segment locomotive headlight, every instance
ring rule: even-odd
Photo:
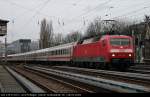
[[[115,55],[116,54],[112,54],[113,58]]]
[[[130,57],[133,55],[129,54],[129,58]]]

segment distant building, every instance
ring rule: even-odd
[[[30,49],[31,51],[35,50],[39,50],[39,41],[32,41],[30,45]]]
[[[20,39],[16,41],[15,41],[10,44],[7,45],[7,53],[9,54],[22,53],[30,51],[30,47],[31,41],[30,39]]]

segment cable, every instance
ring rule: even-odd
[[[32,8],[28,8],[19,4],[16,3],[12,1],[6,0],[4,0],[4,1],[9,3],[14,6],[18,6],[17,7],[25,9],[25,10],[33,12],[33,11],[37,11],[36,8],[38,8],[42,3],[43,5],[43,2],[37,5],[36,7]],[[41,12],[39,12],[37,13],[48,17],[54,17],[56,16],[51,16]],[[25,12],[22,14],[18,16],[25,16],[23,15]]]
[[[118,18],[123,16],[132,14],[137,12],[141,10],[149,8],[150,6],[146,6],[148,7],[144,7],[130,12],[126,13],[122,15],[111,18],[109,19],[113,19]]]
[[[41,4],[41,6],[35,13],[29,20],[29,21],[27,21],[23,26],[24,28],[24,26],[28,24],[28,22],[32,23],[31,22],[31,21],[41,9],[42,9],[48,4],[50,0],[46,0],[43,4],[42,6]],[[22,28],[22,27],[20,28],[21,30]]]
[[[79,15],[74,17],[70,20],[69,21],[69,22],[77,18],[78,17],[80,17],[86,14],[91,12],[92,11],[96,9],[100,6],[104,6],[105,5],[111,1],[113,0],[109,0],[103,3],[98,4],[97,6],[90,10]]]

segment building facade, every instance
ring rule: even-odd
[[[20,39],[16,41],[15,41],[10,44],[7,45],[7,53],[9,54],[22,53],[30,51],[30,47],[31,41],[30,39]]]

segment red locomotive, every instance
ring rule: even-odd
[[[132,42],[132,38],[128,36],[120,35],[106,35],[101,37],[98,37],[100,36],[88,39],[87,39],[77,44],[74,48],[73,57],[73,61],[78,62],[90,62],[91,65],[95,65],[97,66],[109,68],[110,67],[122,68],[126,68],[130,66],[134,61],[134,51]],[[91,64],[92,62],[93,64]]]
[[[84,67],[90,66],[95,67],[105,67],[106,69],[112,67],[118,68],[125,69],[132,65],[132,64],[134,61],[134,51],[133,46],[132,39],[130,36],[120,35],[105,35],[101,36],[98,36],[81,40],[77,42],[66,44],[61,45],[44,49],[23,53],[18,54],[8,55],[8,61],[14,62],[40,62],[44,63],[44,62],[48,63],[52,63],[52,62],[62,64],[66,63],[70,65],[80,65]]]

